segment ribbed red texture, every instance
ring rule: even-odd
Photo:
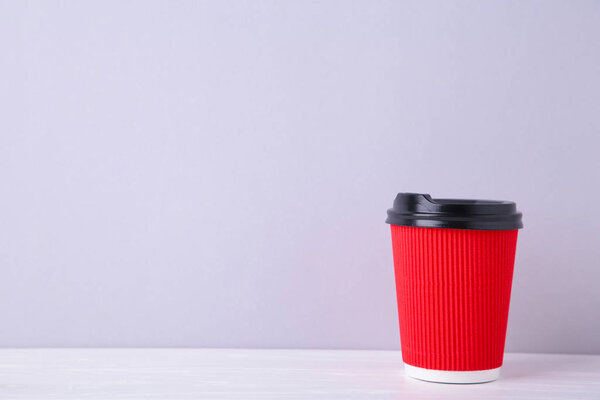
[[[392,235],[403,362],[417,367],[440,370],[468,371],[498,368],[502,366],[515,254],[518,230],[502,231],[490,231],[392,226]]]

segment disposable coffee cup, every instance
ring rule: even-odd
[[[388,212],[387,223],[391,225],[402,355],[407,375],[421,380],[450,383],[479,383],[492,381],[498,378],[503,358],[518,230],[522,227],[522,214],[518,212],[514,202],[505,201],[449,199],[434,199],[427,194],[399,193]]]

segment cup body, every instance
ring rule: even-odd
[[[503,357],[518,229],[494,230],[457,229],[391,225],[402,355],[408,375],[425,380],[454,383],[474,383],[490,381],[497,378]]]

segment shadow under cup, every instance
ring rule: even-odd
[[[522,228],[521,217],[514,202],[470,200],[432,199],[428,194],[399,193],[386,220],[391,226],[400,328],[402,355],[407,375],[429,381],[453,383],[477,383],[495,380],[498,376],[503,357],[518,229]]]

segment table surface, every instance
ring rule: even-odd
[[[283,350],[209,349],[0,349],[0,399],[169,399],[234,399],[238,400],[259,399],[463,399],[600,399],[600,356],[533,354],[506,354],[500,380],[490,383],[471,385],[458,385],[423,382],[404,376],[400,351]]]

